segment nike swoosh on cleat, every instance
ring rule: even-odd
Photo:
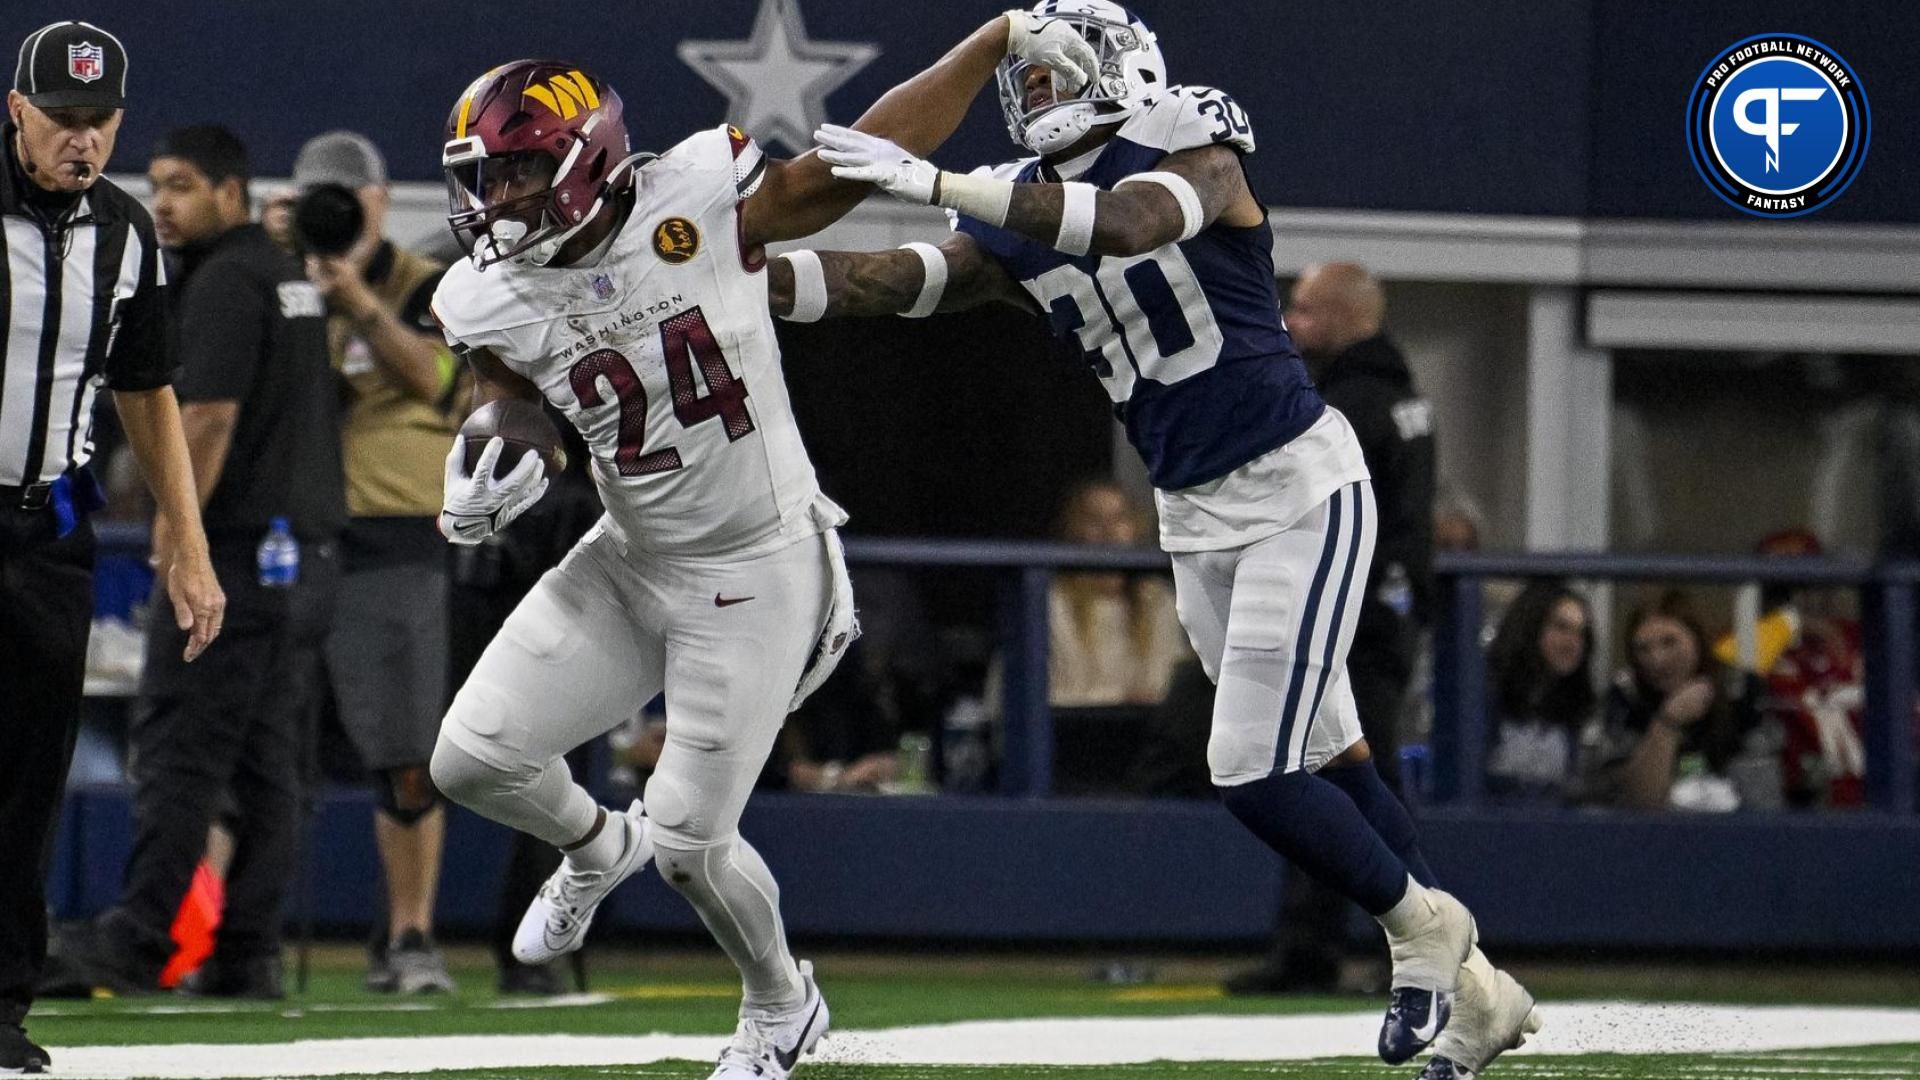
[[[1429,1043],[1437,1036],[1439,1028],[1439,1011],[1436,1007],[1430,1010],[1428,1019],[1426,1023],[1412,1032],[1414,1038],[1424,1044]]]
[[[818,1017],[820,1009],[820,1002],[816,1001],[815,1008],[794,1043],[791,1049],[783,1050],[776,1047],[774,1051],[775,1060],[783,1070],[790,1073],[797,1063],[812,1027]]]
[[[750,601],[757,597],[749,596],[733,598],[723,598],[720,594],[716,593],[714,603],[716,607],[722,608]]]

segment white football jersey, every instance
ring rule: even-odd
[[[481,272],[464,260],[450,267],[436,291],[432,306],[455,347],[484,347],[531,383],[572,421],[585,439],[610,527],[625,545],[679,555],[745,555],[770,550],[844,522],[845,513],[822,495],[792,413],[768,305],[763,260],[748,264],[739,242],[737,205],[757,187],[766,163],[761,150],[738,130],[724,126],[698,133],[635,170],[636,206],[596,265],[547,268],[498,263]]]

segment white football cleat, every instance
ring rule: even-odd
[[[1474,947],[1462,968],[1454,1000],[1451,1022],[1433,1043],[1434,1055],[1420,1075],[1420,1080],[1473,1080],[1503,1052],[1523,1046],[1527,1037],[1540,1029],[1543,1021],[1532,996],[1505,971],[1495,969],[1480,950]]]
[[[618,884],[645,868],[654,852],[641,802],[636,799],[625,813],[608,812],[605,827],[623,829],[625,846],[617,861],[605,871],[589,871],[575,867],[570,858],[564,858],[558,870],[545,882],[521,920],[513,942],[512,955],[522,964],[537,966],[579,949],[599,905]]]
[[[788,1080],[802,1055],[812,1053],[829,1028],[829,1010],[813,976],[813,965],[806,960],[798,964],[806,989],[805,999],[795,1009],[779,1014],[768,1014],[744,1007],[733,1040],[723,1052],[709,1080]]]
[[[1430,1044],[1448,1027],[1461,966],[1477,942],[1477,930],[1470,912],[1451,895],[1438,889],[1426,889],[1425,908],[1415,928],[1403,936],[1387,933],[1392,961],[1392,998],[1379,1034],[1378,1054],[1388,1065],[1405,1063]]]

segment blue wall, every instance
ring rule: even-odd
[[[1201,802],[848,797],[767,794],[750,803],[742,826],[781,881],[783,911],[798,938],[1254,943],[1270,935],[1280,895],[1279,862],[1215,804]],[[1431,810],[1422,816],[1423,840],[1440,879],[1473,909],[1485,939],[1493,946],[1640,948],[1920,949],[1920,908],[1905,873],[1920,862],[1920,819],[1863,814],[1785,815],[1659,815]],[[56,857],[50,900],[63,916],[95,912],[115,900],[129,846],[129,802],[121,792],[95,791],[70,797]],[[379,886],[368,800],[362,792],[337,792],[324,800],[318,825],[316,912],[323,925],[365,926]],[[441,899],[440,924],[453,931],[482,932],[491,924],[506,838],[504,829],[457,810],[451,820]],[[651,874],[619,892],[597,926],[635,932],[694,932],[699,926],[685,902]]]
[[[1920,36],[1920,6],[1903,0],[1806,3],[1802,0],[1552,0],[1546,3],[1420,3],[1413,0],[1138,0],[1136,7],[1159,30],[1174,80],[1227,88],[1249,109],[1262,145],[1254,175],[1262,196],[1275,205],[1527,214],[1746,219],[1711,195],[1688,162],[1684,124],[1687,93],[1716,50],[1757,32],[1794,32],[1823,40],[1858,70],[1877,120],[1868,165],[1850,191],[1813,221],[1920,222],[1920,205],[1895,186],[1920,169],[1920,81],[1911,77],[1911,49]],[[139,168],[158,133],[202,119],[228,122],[253,144],[262,175],[285,175],[303,138],[338,125],[364,129],[388,149],[398,178],[435,178],[440,125],[459,90],[485,66],[522,54],[564,55],[601,72],[624,92],[637,146],[659,148],[722,118],[726,102],[675,57],[679,40],[746,38],[758,0],[653,0],[647,3],[545,6],[491,0],[398,4],[382,0],[333,0],[315,5],[246,1],[180,5],[140,0],[11,0],[6,27],[17,36],[52,18],[89,18],[120,34],[133,54],[133,100],[118,167]],[[966,4],[860,0],[798,0],[810,37],[878,43],[881,55],[827,100],[833,119],[843,122],[997,10],[1004,0]],[[956,166],[1012,156],[990,92],[941,159]]]

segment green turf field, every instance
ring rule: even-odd
[[[698,1037],[692,1047],[717,1055],[734,1021],[737,989],[723,963],[705,954],[598,957],[589,996],[550,1003],[535,999],[499,1000],[491,990],[491,974],[478,954],[460,954],[455,968],[463,990],[452,997],[397,1000],[361,992],[357,956],[347,949],[324,953],[309,992],[279,1003],[196,1002],[168,997],[45,1002],[28,1021],[33,1035],[55,1051],[56,1075],[141,1077],[137,1064],[102,1072],[86,1068],[84,1048],[200,1044],[289,1044],[306,1040],[416,1039],[485,1035],[639,1036],[658,1032]],[[1092,980],[1094,960],[845,956],[820,957],[819,971],[842,1043],[868,1030],[987,1020],[1092,1017],[1259,1017],[1370,1011],[1378,1004],[1369,998],[1232,999],[1212,986],[1224,963],[1149,961],[1154,979],[1141,985],[1114,986]],[[1920,1005],[1920,977],[1888,971],[1821,972],[1775,966],[1727,971],[1538,965],[1520,969],[1550,1012],[1554,999],[1851,1004],[1879,1007]],[[1487,1075],[1563,1080],[1651,1078],[1878,1080],[1920,1076],[1920,1043],[1862,1048],[1830,1047],[1767,1052],[1510,1056]],[[1077,1067],[860,1064],[844,1060],[806,1065],[797,1075],[812,1080],[943,1080],[1053,1075],[1078,1080],[1263,1076],[1353,1080],[1415,1076],[1416,1067],[1390,1068],[1368,1058],[1342,1056],[1295,1060],[1214,1061]],[[354,1072],[343,1075],[467,1078],[705,1077],[711,1066],[694,1054],[649,1064],[490,1068],[469,1049],[440,1072]],[[255,1076],[290,1075],[329,1056],[325,1042],[256,1052],[282,1055]]]

